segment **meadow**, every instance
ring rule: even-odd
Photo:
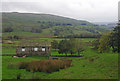
[[[44,79],[118,79],[118,54],[116,53],[112,53],[111,51],[106,53],[101,53],[103,54],[96,52],[98,51],[91,49],[93,48],[92,46],[88,46],[85,51],[80,54],[82,54],[85,56],[81,57],[54,57],[57,58],[63,58],[72,59],[72,66],[68,68],[64,69],[60,69],[59,71],[51,73],[39,72],[34,72],[34,73],[26,71],[25,69],[18,69],[17,67],[18,63],[22,61],[27,62],[43,60],[46,60],[50,58],[48,57],[42,57],[38,56],[26,57],[27,58],[20,57],[14,58],[11,56],[2,56],[2,78],[5,79],[16,79],[18,74],[19,75],[21,76],[21,79],[31,79],[35,78]],[[3,47],[2,49],[2,53],[5,54],[16,54],[15,50],[16,50],[15,48]],[[54,55],[58,55],[58,52],[54,50],[56,49],[51,49],[51,54]],[[82,40],[87,42],[95,40],[96,39],[82,39]],[[49,38],[50,42],[51,41],[55,39]],[[7,46],[7,44],[3,44],[3,46]],[[63,39],[57,39],[59,41]],[[42,39],[46,39],[48,38],[44,38]],[[20,41],[15,41],[18,42]],[[10,45],[9,43],[8,45]]]
[[[3,54],[7,54],[10,55],[8,54],[12,55],[10,54],[15,55],[16,53],[16,45],[19,45],[17,44],[21,41],[17,40],[12,40],[15,44],[11,44],[3,43],[2,46],[2,54],[5,55]],[[46,40],[50,42],[54,41],[52,40],[57,40],[59,42],[62,40],[64,40],[64,38],[35,38],[33,39],[37,42],[38,41],[46,41]],[[85,42],[93,42],[91,41],[96,40],[96,38],[81,38],[80,40],[84,41]],[[54,56],[55,55],[59,53],[56,53],[57,49],[56,51],[53,49],[51,49],[51,50]],[[68,40],[70,39],[65,38]],[[30,41],[32,40],[27,40]]]

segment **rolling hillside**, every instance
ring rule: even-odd
[[[95,25],[87,21],[77,20],[69,18],[59,16],[48,14],[41,14],[25,13],[20,13],[14,12],[12,13],[2,13],[2,25],[3,37],[8,36],[16,35],[21,36],[61,36],[63,37],[71,35],[92,34],[92,35],[94,34],[98,34],[112,30],[113,29],[102,26]]]

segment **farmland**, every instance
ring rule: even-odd
[[[21,79],[30,79],[34,78],[45,79],[117,79],[118,77],[118,54],[116,53],[112,53],[112,51],[104,53],[99,53],[95,50],[91,49],[93,48],[92,46],[88,46],[85,51],[80,54],[85,55],[82,57],[55,57],[58,58],[63,58],[72,59],[72,66],[68,68],[59,70],[59,71],[51,73],[37,72],[34,73],[26,71],[25,69],[19,69],[17,68],[17,64],[22,61],[28,62],[29,61],[46,60],[50,58],[46,57],[37,57],[39,56],[35,57],[35,56],[23,58],[22,57],[14,58],[10,56],[3,56],[2,59],[2,78],[5,79],[16,79],[17,75],[19,74],[21,75]],[[15,45],[13,44],[4,44],[2,45],[6,47],[4,47],[2,48],[3,52],[3,54],[16,54],[15,50],[17,50],[14,48],[10,48],[6,46],[10,46],[11,47]],[[56,49],[51,49],[51,54],[54,55],[58,55],[58,52],[54,50]],[[47,38],[41,38],[44,39],[48,39],[50,41],[55,40],[59,41],[63,39]],[[87,42],[95,40],[96,39],[81,39],[86,42]],[[15,41],[17,45],[17,43],[20,41]]]
[[[85,36],[93,36],[94,38],[94,35],[98,35],[102,33],[111,31],[114,28],[109,27],[108,29],[108,27],[95,25],[93,23],[86,21],[82,20],[78,20],[64,17],[55,15],[47,14],[36,14],[28,13],[30,14],[26,13],[2,13],[2,21],[3,19],[2,28],[3,26],[2,30],[3,32],[2,34],[4,39],[5,39],[9,36],[13,36],[16,35],[23,38],[30,37],[35,37],[52,36],[64,37],[73,35],[82,36],[80,35]],[[26,20],[25,18],[26,16]]]
[[[118,36],[119,27],[113,28],[100,25],[96,25],[87,21],[73,19],[65,17],[55,15],[47,14],[43,14],[21,13],[7,13],[7,12],[2,14],[2,21],[3,19],[2,28],[2,40],[0,44],[2,45],[2,78],[5,79],[17,79],[18,75],[20,79],[118,79],[118,53],[120,52],[119,48],[120,44],[118,44],[119,40],[120,34]],[[18,57],[15,56],[13,57],[11,56],[16,55],[16,46],[19,46],[21,42],[21,44],[25,45],[27,41],[29,47],[33,43],[33,48],[35,45],[34,44],[40,44],[41,41],[46,42],[47,42],[41,47],[45,49],[48,44],[51,44],[51,48],[49,52],[49,54],[51,50],[51,56],[59,55],[63,55],[66,57],[53,57],[50,60],[50,57],[46,56],[47,57],[41,56]],[[60,67],[65,67],[61,69],[58,64],[55,65],[58,65],[57,69],[50,73],[46,73],[52,68],[47,68],[48,71],[45,71],[41,70],[41,66],[37,67],[37,71],[28,71],[24,70],[29,68],[24,68],[20,69],[19,67],[19,63],[21,62],[25,63],[26,61],[28,64],[33,62],[40,62],[45,60],[49,61],[52,59],[53,64],[54,63],[58,63],[53,61],[57,59],[58,61],[61,65]],[[67,64],[62,65],[62,63],[66,61],[59,61],[63,59],[65,59],[70,60],[70,64],[69,67],[65,68]],[[22,47],[26,53],[30,55],[30,53],[36,54],[35,49],[34,51],[32,47],[32,53],[29,48],[29,52],[25,51],[26,47]],[[45,68],[47,66],[51,67],[52,63],[49,65],[51,63],[46,64]],[[36,65],[34,63],[34,68],[30,67],[30,64],[29,67],[33,70],[35,70],[34,69]],[[36,52],[42,55],[40,51],[44,52],[41,50]],[[72,57],[72,55],[75,55],[79,57]],[[68,54],[71,57],[67,57]],[[38,63],[38,65],[42,65],[40,64]],[[45,65],[44,62],[43,65]]]

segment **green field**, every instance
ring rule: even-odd
[[[116,53],[112,53],[112,52],[101,54],[96,51],[91,49],[92,47],[88,46],[90,47],[87,47],[87,50],[82,53],[85,56],[83,57],[62,57],[60,58],[65,58],[72,59],[72,64],[74,65],[66,69],[61,69],[60,71],[51,73],[38,72],[32,73],[33,72],[28,72],[24,69],[18,69],[16,65],[20,62],[23,61],[28,61],[39,60],[48,59],[48,57],[31,57],[23,58],[21,57],[17,58],[13,58],[10,56],[3,56],[2,59],[2,78],[5,79],[16,79],[17,75],[20,74],[21,74],[21,79],[31,79],[36,77],[40,79],[117,79],[118,77],[118,54]],[[8,53],[8,51],[12,53],[14,53],[15,49],[9,48],[4,51],[4,52]],[[53,49],[52,48],[51,53],[54,55],[59,54]]]
[[[3,56],[5,54],[16,54],[16,47],[15,46],[21,41],[17,40],[13,40],[13,42],[16,44],[11,44],[3,43],[2,46],[2,52]],[[46,40],[50,42],[54,41],[52,40],[57,40],[58,42],[62,40],[64,40],[64,38],[36,38],[33,40],[37,41],[41,41],[42,39],[42,41]],[[81,38],[80,40],[84,41],[85,42],[93,42],[91,41],[96,40],[96,38]],[[52,50],[52,54],[55,55],[59,54],[57,53],[55,53],[57,52],[53,49],[50,50]],[[68,40],[68,39],[67,38],[67,40]],[[29,40],[28,39],[28,41],[29,41]],[[31,41],[31,40],[30,39],[30,41]]]
[[[55,15],[47,14],[42,14],[22,13],[9,13],[5,12],[7,13],[2,13],[2,37],[3,43],[0,43],[1,46],[2,44],[2,78],[5,79],[17,79],[17,76],[20,75],[21,79],[118,79],[118,54],[112,52],[112,47],[109,52],[99,53],[100,51],[98,53],[97,46],[100,44],[95,44],[96,43],[100,43],[100,39],[99,42],[94,43],[96,46],[96,51],[93,46],[93,42],[93,41],[97,39],[97,37],[103,33],[108,32],[110,32],[114,29],[111,27],[107,27],[93,24],[87,21],[73,19]],[[25,44],[25,41],[37,43],[38,42],[44,41],[48,44],[54,40],[57,40],[59,44],[59,47],[62,48],[65,46],[65,48],[61,51],[67,53],[69,51],[68,55],[72,54],[74,51],[74,55],[78,55],[77,52],[81,54],[84,57],[52,57],[61,59],[64,58],[71,59],[72,61],[72,66],[69,67],[65,69],[61,69],[58,71],[50,73],[40,72],[29,72],[24,69],[18,69],[18,64],[21,62],[27,62],[43,60],[47,60],[50,58],[48,57],[37,56],[25,57],[27,58],[19,57],[13,58],[12,55],[16,55],[16,46],[18,46],[20,42],[24,42],[21,44]],[[51,48],[51,55],[66,55],[64,54],[58,54],[58,50],[59,49],[54,50],[56,49]],[[62,38],[52,38],[55,37],[69,37],[67,38],[66,38],[65,42],[62,41],[62,46],[60,41],[64,39]],[[68,41],[70,37],[77,38],[81,38],[76,41],[72,40]],[[102,50],[106,50],[107,49],[103,48],[109,44],[104,44],[106,40],[105,38],[105,41],[103,41],[103,46],[104,45]],[[61,52],[60,48],[59,52]],[[60,62],[63,63],[63,62],[64,61]],[[4,56],[7,55],[9,56]]]

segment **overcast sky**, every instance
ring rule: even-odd
[[[117,21],[118,19],[118,1],[120,1],[120,0],[2,0],[2,11],[5,12],[5,11],[10,12],[17,12],[34,13],[39,13],[52,14],[61,16],[68,17],[81,20],[86,20],[92,22],[110,22]]]

